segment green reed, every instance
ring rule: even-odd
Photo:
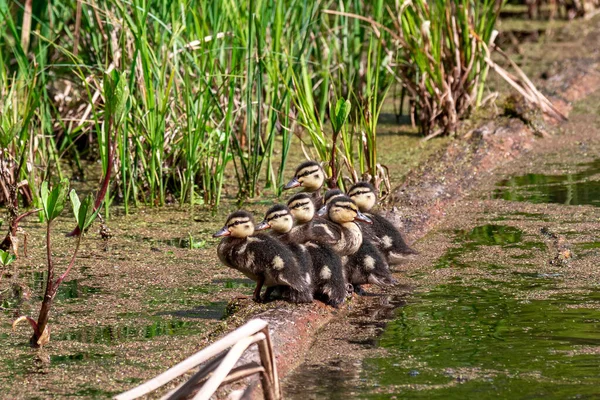
[[[382,170],[377,161],[377,120],[395,72],[416,105],[425,132],[435,130],[426,121],[449,130],[481,94],[487,70],[481,59],[480,44],[469,34],[471,26],[483,41],[489,40],[497,14],[490,0],[479,3],[438,1],[428,5],[418,1],[396,14],[386,12],[395,5],[388,1],[334,0],[327,1],[207,0],[113,0],[34,2],[30,15],[19,0],[0,0],[0,119],[3,168],[10,170],[12,184],[27,179],[31,188],[21,188],[23,196],[35,197],[42,180],[74,173],[88,179],[89,166],[99,159],[105,172],[109,163],[114,163],[113,180],[105,199],[106,213],[112,201],[123,204],[126,212],[140,203],[158,206],[173,202],[218,206],[225,188],[236,190],[239,199],[257,196],[267,189],[279,195],[294,135],[299,135],[314,158],[329,162],[334,154],[336,169],[353,180],[366,178],[378,183]],[[446,100],[436,95],[454,69],[448,56],[459,52],[462,72],[457,79],[465,82],[465,89],[455,98],[457,114],[453,118]],[[350,100],[352,113],[339,130],[340,138],[334,149],[329,121],[338,99]],[[103,81],[114,70],[119,76],[120,91],[108,88]],[[120,115],[115,114],[110,102],[121,102]],[[375,31],[369,20],[388,28]],[[432,21],[428,33],[423,29],[425,20]],[[108,128],[110,115],[119,121]],[[0,205],[5,200],[0,189]]]

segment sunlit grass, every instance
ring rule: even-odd
[[[126,211],[140,203],[156,206],[172,203],[219,206],[226,175],[234,174],[239,200],[266,192],[278,195],[285,180],[286,163],[292,152],[302,152],[301,146],[292,147],[292,135],[304,135],[310,156],[326,162],[337,153],[336,168],[352,179],[370,179],[377,185],[388,180],[377,155],[377,130],[378,118],[394,78],[417,91],[404,91],[412,101],[423,132],[428,134],[436,125],[451,128],[464,113],[447,114],[446,98],[437,96],[453,66],[447,62],[459,50],[464,65],[472,65],[463,75],[467,76],[463,90],[472,102],[485,81],[485,69],[478,54],[470,54],[471,47],[479,48],[469,29],[488,39],[493,26],[491,3],[438,2],[427,8],[423,2],[412,3],[395,22],[391,1],[332,0],[328,1],[288,0],[277,2],[262,0],[233,1],[185,0],[78,1],[36,2],[29,11],[17,0],[0,2],[0,91],[0,119],[3,168],[8,173],[8,187],[26,179],[31,187],[22,186],[22,194],[33,202],[41,181],[62,178],[65,159],[79,175],[85,175],[84,160],[100,160],[104,172],[114,162],[112,178],[105,204],[122,203]],[[103,77],[115,70],[124,81],[122,112],[118,122],[111,122],[107,108],[114,93],[107,93]],[[350,100],[351,112],[340,132],[341,138],[333,152],[329,113],[339,99]],[[441,52],[431,55],[440,63],[427,65],[421,25],[431,17],[431,50],[441,46]],[[454,32],[441,8],[454,3],[461,43],[445,48]],[[410,46],[399,50],[391,45],[396,21]],[[454,101],[461,110],[471,103],[459,96]],[[404,62],[412,65],[410,73],[403,74]],[[390,29],[377,29],[369,20]],[[0,204],[6,198],[0,189]]]

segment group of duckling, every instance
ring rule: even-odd
[[[325,174],[320,164],[314,161],[307,161],[297,168],[293,179],[286,185],[285,189],[303,187],[302,191],[291,197],[286,205],[278,204],[267,210],[263,221],[256,225],[251,214],[242,210],[229,214],[225,226],[213,237],[223,237],[218,247],[218,257],[224,264],[241,272],[256,282],[253,298],[257,302],[268,301],[276,289],[283,299],[296,303],[307,303],[316,298],[334,307],[339,306],[352,291],[364,295],[361,285],[370,284],[385,286],[396,283],[390,272],[390,265],[396,265],[416,252],[407,245],[397,228],[383,216],[371,212],[377,201],[375,190],[369,183],[361,182],[351,187],[346,194],[337,189],[329,190],[322,196]],[[272,234],[256,233],[270,228]],[[262,286],[267,289],[261,297]]]

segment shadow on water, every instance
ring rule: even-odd
[[[594,176],[600,174],[600,158],[590,163],[582,164],[586,169],[578,173],[561,175],[528,174],[514,177],[502,181],[497,184],[498,188],[493,191],[492,198],[512,201],[522,201],[534,203],[554,203],[568,205],[589,205],[600,206],[600,180],[589,180]]]
[[[196,307],[192,309],[184,310],[180,310],[160,312],[155,315],[168,315],[176,317],[189,318],[219,320],[224,316],[225,310],[228,303],[226,302],[212,302],[207,305],[203,305]]]
[[[256,286],[255,282],[249,279],[241,278],[231,278],[227,279],[213,279],[212,284],[220,286],[224,288],[231,289],[238,289],[242,288],[247,289],[252,289]]]
[[[186,249],[200,249],[205,248],[210,244],[205,240],[201,239],[197,239],[190,235],[185,237],[158,239],[156,238],[138,235],[122,235],[126,238],[139,242],[144,242],[150,244],[153,248],[159,250],[155,247],[163,245],[165,246]],[[211,231],[207,231],[205,233],[207,234]]]
[[[86,362],[93,362],[99,360],[114,359],[117,355],[113,354],[89,353],[85,352],[78,352],[73,354],[57,355],[50,355],[50,363],[55,364],[66,364]]]

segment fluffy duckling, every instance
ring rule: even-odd
[[[325,179],[325,174],[323,169],[319,163],[315,161],[306,161],[298,166],[294,175],[293,179],[284,186],[284,190],[302,186],[304,188],[304,192],[312,194],[312,200],[318,210],[323,204],[321,192]]]
[[[288,300],[295,303],[306,303],[312,301],[312,292],[309,282],[310,276],[302,273],[292,252],[282,243],[278,240],[265,234],[254,234],[255,228],[252,215],[245,211],[237,211],[228,216],[226,224],[219,232],[215,233],[212,237],[223,237],[217,249],[219,258],[224,264],[241,272],[257,283],[252,297],[257,302],[268,299],[274,287],[279,286],[286,286],[290,288],[286,292]],[[261,299],[261,291],[263,284],[268,288],[263,299]]]
[[[345,257],[343,261],[348,280],[353,286],[356,293],[362,295],[365,293],[360,285],[369,283],[383,286],[393,284],[396,282],[392,276],[387,262],[385,257],[368,237],[363,236],[361,245],[355,253]],[[318,213],[327,213],[328,207],[331,203],[335,203],[337,199],[342,199],[347,198],[340,190],[334,189],[326,192],[324,199],[326,205]],[[361,224],[362,230],[369,229],[370,224]]]
[[[294,242],[294,229],[299,228],[294,226],[293,218],[288,208],[283,205],[275,205],[267,211],[263,222],[255,228],[259,230],[271,228],[275,236],[289,247],[297,257],[298,263],[310,272],[313,288],[313,295],[321,299],[327,304],[337,307],[343,302],[346,296],[346,281],[341,260],[329,246],[312,241],[301,244]]]
[[[328,207],[329,214],[327,219],[315,217],[315,207],[307,193],[299,193],[288,200],[288,206],[292,215],[299,225],[292,233],[294,242],[303,243],[310,240],[329,245],[340,256],[347,256],[357,251],[362,241],[361,229],[356,225],[355,221],[371,222],[363,215],[352,201],[344,195],[345,201],[337,202],[335,207]]]
[[[359,182],[352,186],[348,191],[348,195],[356,204],[362,212],[367,213],[366,215],[373,220],[373,224],[363,228],[364,235],[370,239],[385,256],[390,265],[398,264],[405,260],[408,255],[419,254],[406,243],[398,229],[388,220],[383,216],[376,213],[368,213],[375,205],[377,201],[376,191],[372,185],[366,182]]]

